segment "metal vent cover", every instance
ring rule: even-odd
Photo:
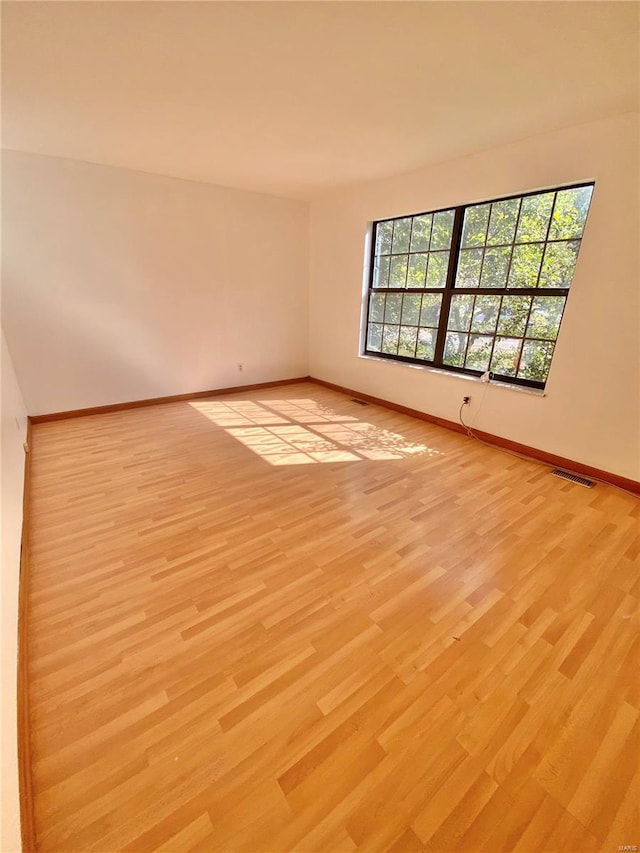
[[[592,488],[595,486],[595,482],[577,475],[558,469],[552,471],[553,475],[570,481],[588,488]]]
[[[355,398],[351,398],[351,402],[357,403],[358,404],[364,406],[368,405],[367,401],[360,399]]]

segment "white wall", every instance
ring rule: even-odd
[[[470,417],[479,429],[627,477],[640,480],[640,291],[638,271],[638,115],[630,114],[537,137],[391,179],[361,185],[317,198],[311,207],[310,375],[455,421],[462,395],[472,394]],[[451,375],[358,357],[362,299],[364,243],[369,221],[481,200],[595,178],[596,186],[578,262],[544,397],[491,385],[480,408],[485,386]]]
[[[69,160],[5,151],[3,155],[3,325],[30,415],[307,375],[308,371],[308,207],[307,203]]]
[[[25,454],[23,446],[26,436],[26,411],[3,333],[1,357],[1,507],[2,525],[1,605],[2,613],[2,686],[2,762],[0,850],[5,853],[21,850],[18,790],[17,749],[17,620]]]

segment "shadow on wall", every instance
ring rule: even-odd
[[[326,462],[353,462],[367,460],[395,460],[417,455],[442,456],[441,451],[408,440],[404,437],[350,416],[337,413],[311,399],[279,400],[270,399],[258,401],[194,401],[189,404],[213,423],[271,465],[293,465]]]

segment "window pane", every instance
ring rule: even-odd
[[[593,188],[592,186],[566,190],[558,191],[553,214],[549,239],[567,239],[581,237],[583,232],[586,219],[590,204]]]
[[[556,340],[566,299],[562,297],[534,297],[532,309],[527,328],[526,337],[531,338],[541,338],[549,340]]]
[[[543,191],[508,199],[504,198],[443,211],[416,214],[374,223],[374,251],[367,319],[366,351],[417,360],[452,368],[480,372],[489,370],[508,381],[509,377],[544,384],[554,350],[592,196],[593,186]],[[457,268],[451,292],[446,291],[451,264]],[[444,340],[442,359],[435,360],[437,342]],[[459,216],[463,218],[453,246],[453,231]]]
[[[508,244],[513,242],[520,205],[520,198],[493,203],[492,205],[487,238],[487,244]]]
[[[407,325],[419,326],[419,320],[421,301],[421,294],[405,294],[403,299],[401,323]]]
[[[498,333],[503,335],[524,336],[525,329],[529,310],[531,303],[531,297],[525,296],[504,296],[501,307],[497,329]]]
[[[545,250],[540,277],[539,286],[551,288],[558,287],[570,287],[573,276],[580,244],[578,240],[569,242],[549,243]]]
[[[469,335],[456,332],[447,332],[443,360],[446,365],[462,367],[464,363],[466,348]]]
[[[395,324],[400,322],[400,315],[402,299],[402,294],[386,294],[386,307],[384,321],[387,324],[391,323]]]
[[[409,256],[409,260],[407,282],[408,287],[424,288],[425,284],[425,280],[427,261],[427,254],[415,254]]]
[[[427,282],[427,287],[445,287],[449,258],[449,252],[436,252],[429,255],[426,284]]]
[[[382,341],[382,352],[389,354],[397,354],[399,331],[399,326],[393,325],[385,325],[384,327]]]
[[[474,307],[471,330],[477,332],[493,332],[496,327],[497,318],[500,305],[501,296],[477,296]]]
[[[384,312],[386,295],[377,293],[371,295],[369,320],[372,322],[383,322],[384,318]]]
[[[478,286],[482,262],[483,253],[483,249],[462,249],[460,252],[458,266],[456,276],[456,286],[468,288]]]
[[[522,245],[514,247],[509,274],[508,287],[513,288],[525,288],[536,287],[544,248],[540,245],[532,244],[530,245]]]
[[[469,330],[470,326],[474,297],[473,295],[454,295],[451,299],[447,328],[451,330],[460,331],[465,331]]]
[[[420,326],[438,327],[439,322],[442,298],[442,294],[423,294],[420,316]]]
[[[411,217],[404,218],[394,221],[392,248],[392,253],[397,253],[408,252],[411,227]]]
[[[382,339],[382,325],[375,323],[371,323],[368,330],[367,345],[367,349],[375,351],[380,351]]]
[[[416,357],[429,361],[433,361],[437,334],[437,329],[424,329],[420,328],[418,335],[418,339],[416,353]]]
[[[485,253],[480,285],[482,287],[490,287],[503,288],[505,287],[511,249],[507,248],[497,248],[487,249]]]
[[[517,339],[509,338],[503,338],[497,337],[495,343],[490,368],[492,372],[505,376],[515,376],[522,341]]]
[[[379,222],[376,227],[376,237],[375,254],[389,254],[391,250],[391,242],[393,226],[392,222]]]
[[[546,380],[555,344],[551,342],[525,341],[523,345],[522,355],[520,365],[518,372],[518,377],[543,382]]]
[[[429,244],[431,232],[432,220],[432,215],[427,215],[413,218],[413,223],[411,239],[411,252],[427,251],[429,248]]]
[[[431,250],[446,249],[450,249],[453,228],[454,214],[454,210],[449,210],[436,213],[433,218],[433,223],[430,248]]]
[[[389,287],[406,287],[407,267],[407,256],[401,255],[391,258],[389,282]]]
[[[522,203],[516,238],[516,242],[520,243],[524,242],[545,241],[554,199],[554,192],[524,197]]]
[[[488,367],[491,354],[493,340],[493,336],[485,336],[471,335],[470,337],[465,366],[470,369],[486,371]]]
[[[386,288],[388,285],[390,260],[389,256],[384,256],[376,259],[374,264],[373,287],[376,288]]]
[[[412,327],[402,326],[400,329],[398,353],[400,355],[414,358],[415,354],[417,335],[418,331],[417,327]]]
[[[465,212],[462,239],[462,247],[482,246],[485,242],[490,209],[490,204],[484,204],[482,205],[477,205],[467,208]]]

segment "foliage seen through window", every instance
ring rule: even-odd
[[[399,360],[432,365],[459,372],[481,374],[488,370],[499,380],[543,388],[546,381],[578,255],[594,184],[588,184],[377,222],[374,226],[365,352]]]

